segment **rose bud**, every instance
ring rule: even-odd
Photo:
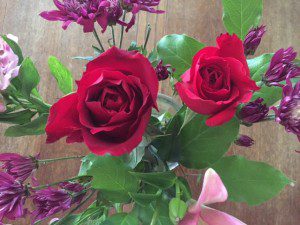
[[[81,194],[84,189],[82,185],[78,184],[75,184],[71,187],[65,183],[61,185],[62,189],[58,189],[50,187],[46,189],[36,191],[32,197],[33,199],[33,203],[36,209],[32,212],[33,222],[34,223],[38,221],[43,220],[52,216],[57,213],[65,211],[71,208],[72,204],[79,203],[81,202],[82,198],[76,197]],[[72,196],[76,196],[75,198]]]
[[[263,98],[259,98],[252,102],[251,102],[242,107],[242,108],[238,114],[239,119],[242,120],[243,123],[247,124],[251,124],[262,121],[263,120],[267,117],[269,110],[269,109],[266,104],[262,104],[264,100]]]
[[[265,25],[264,27],[262,24],[262,26],[250,29],[250,30],[246,36],[243,44],[244,46],[244,52],[246,56],[250,55],[254,55],[254,54],[260,43],[262,38],[266,31]]]
[[[6,218],[10,220],[16,220],[16,219],[24,217],[26,213],[26,211],[24,208],[25,200],[27,196],[27,192],[25,188],[22,184],[15,180],[15,178],[8,174],[0,171],[0,225],[4,218]]]
[[[250,147],[254,144],[254,140],[250,137],[246,135],[239,135],[238,139],[236,139],[234,143],[237,145],[245,147]]]
[[[123,26],[125,24],[118,19],[122,16],[122,11],[117,0],[114,1],[110,0],[85,1],[79,0],[65,0],[61,1],[57,0],[54,0],[54,3],[58,10],[46,11],[41,13],[40,16],[47,20],[52,21],[63,21],[63,29],[67,29],[69,25],[73,22],[83,26],[84,32],[94,32],[94,23],[97,22],[101,27],[103,32],[106,30],[107,26],[115,23],[119,23]]]
[[[162,61],[161,59],[155,69],[159,82],[160,81],[168,79],[171,74],[176,70],[174,69],[173,68],[172,70],[171,65],[168,64],[164,66]]]
[[[23,182],[33,173],[34,169],[35,171],[38,167],[37,157],[24,157],[18,154],[8,153],[3,153],[5,154],[0,154],[0,162],[2,162],[1,168],[7,173],[12,176],[17,180],[21,182]]]
[[[67,143],[84,142],[92,152],[98,155],[110,154],[115,156],[119,156],[130,152],[140,144],[150,119],[153,107],[157,109],[158,79],[154,69],[148,59],[138,52],[129,52],[113,47],[88,63],[81,80],[77,82],[78,88],[76,92],[66,96],[61,99],[51,107],[50,114],[46,128],[47,138],[47,143],[52,143],[67,135]]]
[[[19,70],[18,62],[19,62],[18,56],[14,53],[10,46],[0,37],[0,91],[4,90],[10,85],[10,81],[14,78],[18,76]],[[8,35],[8,38],[12,40],[17,41],[17,38],[11,35]],[[2,111],[4,110],[3,103],[0,102],[0,110]]]
[[[284,81],[288,78],[292,78],[297,77],[300,75],[300,67],[293,63],[297,55],[297,54],[293,49],[292,47],[289,48],[285,50],[283,49],[278,50],[274,55],[271,60],[270,66],[269,67],[263,79],[266,84],[269,85],[273,85],[280,86],[279,82]]]
[[[122,8],[127,11],[132,13],[132,17],[128,25],[127,26],[126,31],[128,32],[129,29],[133,26],[134,26],[136,20],[136,16],[139,11],[145,11],[147,12],[159,14],[164,13],[164,11],[160,10],[156,10],[154,7],[158,6],[160,4],[160,0],[149,0],[145,1],[135,0],[120,0]]]
[[[199,114],[205,115],[209,115],[209,117],[206,121],[206,125],[211,126],[219,126],[231,120],[236,113],[237,107],[242,103],[248,103],[251,99],[254,91],[259,90],[259,88],[251,78],[245,55],[242,41],[235,35],[224,34],[217,38],[217,47],[206,47],[201,50],[194,56],[191,68],[182,75],[182,81],[178,82],[175,86],[181,99],[190,109]]]
[[[275,111],[276,119],[277,122],[284,126],[287,132],[289,132],[294,133],[298,138],[300,142],[300,81],[298,81],[294,88],[292,82],[288,78],[286,86],[284,86],[283,91],[283,97],[280,104],[278,108],[274,107],[270,108]]]

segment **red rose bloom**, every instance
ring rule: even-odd
[[[154,69],[151,65],[147,58],[139,53],[123,51],[113,47],[94,60],[88,63],[86,70],[81,80],[77,82],[78,88],[77,92],[60,99],[57,103],[52,106],[46,129],[47,137],[47,143],[52,143],[67,135],[67,143],[84,141],[92,152],[99,155],[103,155],[107,153],[116,156],[131,152],[141,141],[151,115],[152,107],[157,107],[156,103],[158,92],[158,80]]]
[[[210,116],[205,123],[209,126],[216,126],[221,125],[226,122],[230,121],[233,117],[239,104],[249,102],[254,91],[259,89],[254,81],[250,77],[250,72],[244,54],[243,42],[235,35],[224,34],[217,38],[217,47],[207,47],[199,51],[194,57],[192,66],[182,77],[182,81],[176,84],[176,88],[183,102],[191,109],[197,113]]]

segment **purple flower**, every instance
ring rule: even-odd
[[[9,45],[0,37],[0,91],[4,90],[10,85],[10,81],[14,78],[18,76],[19,70],[18,61],[19,61],[18,57],[13,51]],[[8,35],[8,38],[13,40],[17,42],[17,38],[11,35]]]
[[[264,100],[263,98],[259,98],[252,102],[251,102],[242,107],[242,108],[240,111],[238,116],[244,123],[249,124],[255,123],[263,120],[267,117],[269,110],[269,108],[265,105],[267,104],[262,104]]]
[[[105,31],[108,25],[112,25],[118,23],[124,24],[119,20],[123,13],[118,1],[119,0],[61,0],[53,0],[58,10],[47,11],[40,14],[44,19],[51,21],[63,21],[63,29],[67,29],[67,28],[73,21],[83,26],[84,32],[93,32],[94,28],[94,23],[97,22],[101,27],[103,32]]]
[[[250,137],[246,135],[239,135],[238,139],[236,141],[235,139],[235,144],[241,146],[246,147],[250,147],[254,144],[254,140]]]
[[[166,80],[172,73],[173,71],[174,73],[175,69],[172,69],[170,64],[169,66],[169,64],[164,66],[162,61],[161,59],[155,69],[157,76],[159,80],[159,81]]]
[[[290,47],[286,50],[282,49],[278,50],[274,55],[271,60],[271,62],[268,70],[265,75],[264,80],[267,85],[273,85],[280,86],[279,82],[284,81],[288,78],[291,78],[298,77],[300,73],[300,68],[292,62],[296,59],[297,53],[292,49],[294,48]]]
[[[274,107],[271,108],[275,111],[276,119],[276,121],[285,127],[286,131],[289,132],[293,133],[298,136],[299,142],[300,140],[300,81],[298,81],[294,88],[292,83],[289,78],[287,81],[287,85],[283,87],[283,98],[278,108]]]
[[[24,157],[18,154],[8,153],[3,153],[5,154],[0,154],[0,162],[2,162],[1,168],[5,170],[5,172],[12,176],[13,177],[17,180],[21,182],[23,182],[32,174],[34,170],[38,168],[37,159],[34,157]]]
[[[49,188],[42,190],[36,191],[33,197],[33,202],[36,209],[32,213],[33,218],[32,223],[34,223],[38,221],[43,220],[57,213],[65,211],[71,208],[72,204],[76,203],[80,203],[82,199],[81,195],[84,188],[82,185],[79,184],[65,183],[60,184],[61,189],[57,189],[49,187]]]
[[[156,10],[154,7],[158,6],[160,4],[160,0],[121,0],[121,4],[124,10],[125,10],[132,13],[132,17],[127,27],[126,31],[127,31],[135,24],[136,18],[136,14],[140,11],[144,11],[152,13],[155,13],[160,14],[165,12],[161,10]]]
[[[245,38],[243,45],[244,45],[244,51],[246,56],[250,55],[254,55],[254,54],[260,43],[262,38],[266,31],[265,25],[264,27],[262,24],[262,26],[250,29],[248,33]]]
[[[6,173],[2,172],[0,172],[0,223],[1,223],[4,217],[5,218],[12,220],[16,220],[16,219],[24,217],[26,213],[26,211],[24,208],[25,201],[26,197],[26,191],[23,185],[14,179],[13,177]]]

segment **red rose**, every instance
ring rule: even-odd
[[[81,80],[77,82],[78,88],[77,92],[60,99],[57,103],[52,106],[46,130],[48,136],[47,143],[52,143],[67,135],[67,143],[84,141],[92,152],[99,155],[103,155],[107,153],[116,156],[131,152],[141,141],[151,115],[152,107],[156,107],[156,103],[158,92],[158,80],[154,69],[151,65],[147,58],[139,53],[123,51],[113,47],[94,60],[88,63],[86,71]]]
[[[182,81],[176,84],[176,88],[183,102],[191,109],[197,113],[210,116],[205,123],[209,126],[217,126],[229,121],[233,118],[239,104],[249,102],[254,91],[259,89],[254,81],[250,79],[250,74],[244,53],[243,42],[235,35],[224,34],[217,38],[217,47],[207,47],[201,50],[194,56],[192,66],[182,77]]]

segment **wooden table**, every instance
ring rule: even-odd
[[[67,31],[62,31],[60,23],[49,22],[42,19],[37,15],[42,11],[54,8],[51,0],[1,0],[0,15],[0,32],[4,34],[10,33],[18,36],[25,55],[31,56],[38,68],[41,76],[41,84],[39,89],[43,96],[49,103],[53,103],[62,96],[57,87],[53,77],[51,77],[47,66],[47,58],[51,55],[58,57],[73,73],[75,77],[79,78],[85,63],[71,59],[75,56],[86,56],[92,54],[91,44],[96,43],[91,34],[83,34],[81,27],[72,24]],[[222,15],[221,0],[162,0],[160,8],[169,12],[164,15],[151,15],[143,13],[139,16],[137,25],[126,36],[125,44],[129,46],[129,40],[136,40],[141,44],[145,36],[144,28],[147,23],[152,24],[153,30],[149,46],[152,47],[164,34],[179,33],[185,33],[200,40],[209,45],[214,45],[216,36],[225,31],[221,21]],[[296,137],[285,133],[283,127],[272,122],[255,125],[251,128],[243,128],[242,133],[251,135],[257,142],[252,149],[233,147],[231,151],[244,155],[248,158],[254,160],[265,161],[283,171],[294,180],[300,181],[300,154],[296,154],[293,150],[300,149]],[[296,50],[300,51],[300,15],[300,0],[265,0],[263,24],[267,25],[268,30],[257,53],[273,52],[282,47],[294,46]],[[295,187],[287,187],[280,196],[260,206],[250,207],[245,204],[228,203],[217,206],[251,225],[295,225],[300,223],[300,189],[297,183]],[[36,154],[40,152],[42,158],[50,158],[86,154],[89,150],[83,145],[68,145],[63,141],[50,145],[45,145],[45,136],[17,138],[7,138],[0,136],[1,152],[15,152],[23,154]],[[37,176],[42,184],[74,176],[77,172],[79,165],[78,160],[73,162],[57,163],[38,169]],[[196,180],[190,179],[196,198],[200,189],[196,184]],[[170,89],[165,81],[161,87],[161,92],[170,94]],[[0,124],[0,130],[1,136],[7,126]],[[23,224],[15,221],[15,225],[26,225],[30,223],[24,220]]]

